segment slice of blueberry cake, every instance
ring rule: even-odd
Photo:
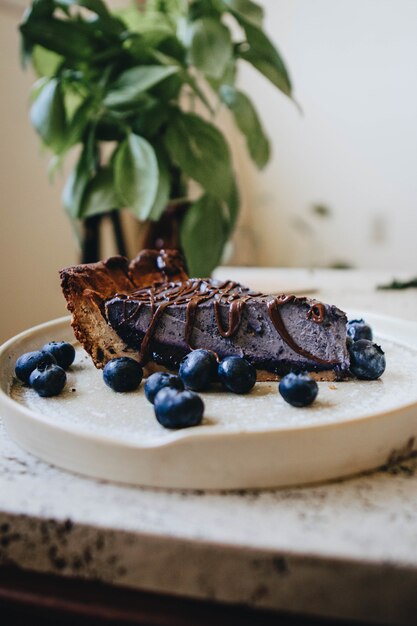
[[[184,356],[193,349],[203,348],[215,352],[219,359],[232,355],[242,356],[256,367],[258,380],[273,380],[291,371],[308,371],[321,380],[343,379],[349,375],[349,357],[346,347],[346,315],[336,307],[307,298],[290,295],[268,295],[255,292],[233,281],[218,281],[210,279],[194,279],[187,276],[181,256],[177,251],[144,250],[130,264],[124,257],[114,257],[99,263],[71,267],[61,271],[62,288],[73,316],[72,324],[76,335],[99,368],[104,367],[107,361],[118,356],[129,356],[135,358],[150,371],[161,369],[176,370]]]

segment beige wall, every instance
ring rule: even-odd
[[[65,308],[60,291],[57,271],[60,267],[73,263],[77,255],[70,228],[60,205],[60,184],[49,185],[46,173],[47,159],[40,154],[39,144],[30,126],[27,115],[28,94],[32,80],[31,72],[22,72],[18,56],[17,18],[7,14],[0,14],[0,112],[1,134],[0,167],[1,186],[0,205],[0,278],[1,282],[0,341],[31,325],[65,314]]]
[[[417,1],[410,0],[262,0],[267,16],[267,30],[285,55],[294,80],[296,97],[303,109],[303,116],[264,79],[248,68],[242,74],[242,86],[251,92],[261,112],[274,147],[274,158],[265,172],[259,175],[252,168],[245,179],[247,201],[251,207],[255,260],[262,265],[327,265],[341,260],[359,267],[401,269],[417,274],[417,256],[415,238],[417,226]],[[319,202],[332,209],[332,219],[314,218],[311,207]]]

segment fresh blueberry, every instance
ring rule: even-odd
[[[58,342],[53,341],[48,343],[43,346],[42,351],[47,352],[55,357],[56,361],[59,366],[65,370],[72,364],[75,358],[75,350],[73,346],[69,343],[64,341]]]
[[[124,392],[136,390],[143,378],[143,369],[137,361],[128,357],[119,357],[111,360],[105,365],[103,372],[103,378],[105,383],[112,389],[117,392]]]
[[[47,364],[43,363],[38,365],[37,369],[34,369],[30,375],[29,382],[30,386],[42,397],[50,397],[58,395],[64,387],[66,382],[66,373],[61,367],[55,364]]]
[[[144,386],[145,395],[148,401],[153,404],[156,394],[163,388],[167,387],[179,390],[184,390],[184,385],[181,379],[176,375],[165,372],[156,372],[149,377],[146,382]]]
[[[202,391],[208,388],[212,382],[216,381],[217,375],[217,362],[215,354],[207,350],[200,349],[192,351],[186,355],[180,365],[179,371],[179,375],[183,382],[186,388],[196,391]]]
[[[373,335],[372,328],[362,319],[358,320],[352,320],[348,321],[347,326],[347,334],[353,341],[357,341],[361,339],[373,340]]]
[[[41,351],[34,351],[21,355],[17,360],[15,366],[15,374],[24,383],[28,384],[31,373],[39,366],[57,364],[56,360],[54,356],[48,353]]]
[[[199,395],[192,391],[181,391],[173,388],[165,387],[159,391],[155,397],[154,404],[155,415],[159,423],[166,428],[174,429],[190,427],[199,425],[202,420],[204,409],[204,404]]]
[[[349,347],[350,361],[350,370],[357,378],[365,380],[376,380],[382,375],[385,370],[386,365],[386,361],[384,353],[380,346],[367,339],[361,339],[356,341]]]
[[[219,379],[225,388],[230,391],[237,394],[244,394],[249,392],[255,384],[256,380],[256,370],[249,362],[242,358],[237,356],[230,356],[223,359],[218,366],[218,375]]]
[[[279,387],[279,391],[284,400],[295,407],[302,407],[310,405],[315,399],[318,393],[318,387],[317,382],[306,373],[302,373],[298,374],[294,373],[289,373],[280,380]]]

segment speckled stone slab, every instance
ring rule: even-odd
[[[99,579],[114,584],[224,602],[239,602],[247,605],[349,619],[371,620],[383,624],[417,624],[417,459],[400,460],[381,471],[347,480],[318,486],[265,491],[217,492],[178,492],[127,487],[84,478],[58,470],[24,452],[11,442],[0,425],[0,564],[13,564],[30,570]],[[341,273],[330,280],[326,273],[314,275],[325,287],[322,298],[342,305],[343,281],[352,281],[353,307],[371,308],[378,300],[378,310],[386,313],[412,318],[417,315],[417,293],[399,293],[397,310],[394,305],[396,294],[373,293],[370,280],[364,277],[362,291],[359,273]]]

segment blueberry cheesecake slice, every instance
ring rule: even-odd
[[[232,281],[218,281],[210,279],[194,279],[187,276],[179,252],[144,250],[130,264],[123,257],[115,257],[96,264],[75,266],[62,270],[61,277],[64,294],[73,317],[72,324],[76,335],[99,368],[104,367],[107,361],[116,357],[126,356],[136,359],[145,369],[145,374],[160,369],[176,371],[184,357],[193,349],[211,350],[219,360],[232,356],[243,357],[257,369],[257,380],[274,380],[290,372],[309,372],[319,380],[340,380],[349,376],[349,357],[346,346],[346,315],[336,307],[303,297],[261,294]]]

